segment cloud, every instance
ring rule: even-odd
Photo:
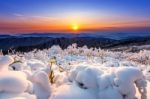
[[[50,16],[43,16],[35,15],[31,15],[29,16],[18,13],[13,13],[13,17],[14,16],[21,19],[31,19],[31,20],[35,19],[36,21],[36,19],[43,20],[47,20],[56,21],[58,19]]]
[[[41,19],[45,20],[49,20],[53,21],[58,19],[59,18],[55,18],[50,16],[30,16],[30,18]]]
[[[14,16],[19,17],[23,17],[25,15],[18,13],[13,13]]]

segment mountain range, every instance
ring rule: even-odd
[[[62,49],[66,48],[70,45],[74,43],[77,43],[78,46],[81,47],[85,45],[90,48],[90,47],[94,47],[98,48],[99,47],[103,49],[107,49],[116,50],[120,49],[120,47],[135,46],[149,45],[150,43],[150,33],[82,33],[78,34],[68,33],[32,33],[28,34],[21,34],[9,35],[3,34],[5,35],[0,35],[0,49],[5,53],[9,52],[8,51],[8,50],[12,50],[24,52],[30,51],[36,49],[42,49],[49,48],[54,45],[59,45]],[[127,47],[126,49],[128,49]]]

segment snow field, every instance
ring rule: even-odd
[[[150,57],[150,52],[145,50],[138,53],[114,52],[93,48],[89,49],[85,46],[80,48],[77,48],[76,44],[71,45],[67,49],[63,50],[58,46],[54,46],[49,49],[41,51],[39,50],[26,53],[18,53],[11,55],[1,55],[0,58],[0,99],[85,99],[134,99],[138,96],[138,99],[149,99],[150,97],[148,93],[150,93],[150,75],[149,60],[148,54]],[[52,70],[54,74],[54,83],[51,83],[49,76]],[[56,63],[51,63],[50,60],[54,57],[56,57]]]

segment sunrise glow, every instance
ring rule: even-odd
[[[74,31],[78,31],[79,30],[79,26],[77,24],[73,24],[72,28]]]

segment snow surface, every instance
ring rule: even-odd
[[[54,46],[49,49],[42,50],[36,50],[26,53],[19,53],[8,55],[0,55],[0,99],[137,99],[150,99],[150,51],[146,50],[137,53],[119,52],[114,52],[93,48],[88,49],[86,46],[79,48],[78,49],[76,43],[66,49],[62,50],[59,46]],[[50,82],[51,78],[50,73],[53,72],[53,83]],[[54,57],[56,58],[54,63]]]

